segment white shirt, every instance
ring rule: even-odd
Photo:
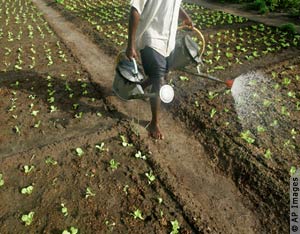
[[[147,46],[151,47],[165,57],[169,56],[172,51],[175,47],[177,27],[178,27],[178,21],[180,6],[182,0],[131,0],[131,6],[137,10],[140,15],[140,19],[137,30],[136,35],[136,46],[138,50],[140,50]]]

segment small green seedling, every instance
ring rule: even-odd
[[[181,76],[179,77],[181,81],[188,81],[189,79],[189,78],[185,76]]]
[[[134,218],[135,219],[145,220],[144,219],[142,216],[142,212],[138,209],[136,210],[132,213],[132,215]]]
[[[270,150],[271,149],[267,149],[264,155],[265,158],[270,159],[271,159],[272,154]]]
[[[209,90],[208,95],[209,100],[211,100],[218,96],[218,93],[212,92],[214,91],[210,91]]]
[[[32,194],[34,188],[31,184],[30,186],[22,188],[21,190],[21,194],[28,195]]]
[[[78,229],[72,226],[71,226],[69,230],[63,230],[62,234],[78,234]]]
[[[95,147],[98,151],[102,152],[106,151],[107,152],[110,150],[108,148],[104,148],[105,143],[104,142],[100,142],[102,143],[95,145]]]
[[[123,192],[127,195],[128,195],[128,191],[129,185],[125,185],[123,189]]]
[[[292,166],[290,169],[290,175],[293,176],[296,172],[297,170],[295,166]]]
[[[86,188],[85,198],[87,198],[91,196],[95,196],[96,194],[92,192],[91,188],[89,187]]]
[[[52,113],[58,110],[59,109],[55,106],[51,105],[50,108],[50,113]]]
[[[32,223],[35,212],[30,212],[30,213],[22,215],[21,219],[25,224],[25,226],[28,226]]]
[[[64,216],[68,216],[68,210],[64,203],[61,203],[61,212],[62,212]]]
[[[263,126],[259,125],[258,127],[257,125],[257,132],[265,132],[266,130]]]
[[[45,163],[49,165],[57,165],[57,161],[55,160],[50,156],[49,156],[45,159]]]
[[[147,158],[145,154],[144,156],[141,152],[142,151],[138,151],[135,155],[136,158],[140,158],[144,160],[148,159]]]
[[[83,112],[80,112],[76,114],[75,115],[74,117],[78,119],[81,119],[83,115]]]
[[[13,127],[15,128],[14,129],[15,133],[17,133],[19,136],[21,133],[20,129],[17,125]]]
[[[34,128],[39,128],[41,123],[41,120],[38,121],[38,122],[34,124]]]
[[[116,225],[116,223],[115,222],[111,222],[108,220],[106,220],[105,223],[106,227],[109,228],[110,231],[112,231]]]
[[[134,144],[129,144],[125,136],[124,135],[120,135],[120,137],[122,141],[122,146],[125,147],[132,147],[133,145]]]
[[[255,141],[255,139],[251,137],[252,133],[248,130],[243,132],[242,132],[240,136],[242,139],[251,144],[253,144]]]
[[[145,173],[145,174],[148,179],[148,183],[151,184],[154,180],[155,182],[156,177],[153,175],[153,171],[151,169],[150,171]]]
[[[78,157],[82,157],[84,155],[84,151],[79,147],[75,149],[76,154]]]
[[[3,174],[0,173],[0,186],[1,188],[4,184]]]
[[[36,115],[40,112],[36,110],[37,111],[32,111],[31,114],[33,116],[38,116]]]
[[[214,116],[217,112],[218,111],[214,108],[212,108],[210,112],[210,117],[213,118]]]
[[[162,204],[163,200],[161,197],[158,197],[157,199],[159,204]]]
[[[110,167],[112,170],[113,171],[117,169],[119,166],[121,164],[113,159],[111,159],[109,163],[110,163]]]
[[[179,234],[179,230],[180,228],[179,224],[177,220],[173,220],[175,221],[171,221],[172,229],[173,230],[169,233],[172,234]]]
[[[24,173],[27,174],[31,173],[34,169],[36,167],[34,165],[28,166],[30,165],[24,165],[23,170],[24,168]]]

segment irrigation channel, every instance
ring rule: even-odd
[[[99,27],[110,26],[89,24],[73,4],[73,10],[53,1],[33,0],[22,0],[17,8],[24,4],[48,22],[51,40],[36,48],[44,48],[50,63],[48,46],[53,49],[58,46],[61,62],[55,67],[40,65],[34,71],[10,71],[7,67],[1,72],[0,95],[12,102],[8,112],[16,111],[18,100],[41,98],[37,103],[22,101],[25,110],[30,105],[31,116],[41,115],[42,120],[52,125],[42,125],[40,132],[24,125],[13,125],[13,134],[2,125],[4,135],[0,137],[0,173],[4,179],[4,184],[0,188],[0,194],[3,199],[0,208],[0,232],[60,233],[78,228],[80,233],[167,233],[178,230],[182,233],[286,233],[288,229],[288,181],[290,167],[299,166],[297,158],[299,154],[299,78],[300,64],[298,36],[282,43],[294,44],[290,49],[283,45],[277,50],[270,52],[258,43],[255,51],[243,60],[232,61],[234,56],[227,51],[228,64],[207,65],[207,71],[225,80],[236,79],[231,90],[206,80],[191,77],[182,72],[172,72],[170,77],[175,89],[176,99],[171,105],[164,106],[161,115],[161,127],[164,131],[165,141],[156,141],[150,138],[145,128],[150,116],[149,104],[141,100],[126,102],[120,101],[111,91],[114,74],[114,56],[121,46],[110,47],[112,40],[99,33]],[[266,27],[251,21],[234,18],[238,21],[231,27],[233,31],[227,33],[226,24],[218,28],[225,37],[241,26],[258,29],[258,35]],[[217,32],[209,27],[203,29],[206,38],[217,42]],[[42,93],[53,93],[51,87],[56,87],[57,102]],[[23,118],[37,130],[40,122],[32,122],[28,116]],[[11,115],[4,116],[0,123],[7,121],[11,124]],[[12,116],[14,120],[25,115],[22,111]],[[29,184],[35,188],[31,196],[26,194],[30,188]],[[266,51],[265,56],[259,59],[260,49]],[[48,108],[54,116],[49,118],[46,113]],[[285,158],[276,157],[280,152],[285,153]],[[34,108],[39,105],[41,109],[37,113]],[[208,14],[212,11],[200,8]],[[31,224],[30,215],[35,215]],[[124,6],[119,1],[112,2]],[[253,41],[256,37],[249,34]]]

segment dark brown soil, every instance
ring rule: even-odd
[[[19,23],[13,21],[19,17],[7,19],[5,12],[0,10],[1,39],[0,44],[1,59],[0,86],[0,173],[5,185],[0,185],[0,233],[60,233],[73,227],[78,228],[80,233],[170,233],[172,229],[171,221],[178,221],[181,233],[195,233],[187,222],[181,206],[175,201],[157,177],[150,184],[146,174],[153,170],[146,160],[134,157],[138,150],[137,146],[124,147],[119,134],[124,134],[125,138],[131,127],[125,122],[119,123],[120,116],[104,103],[103,95],[98,85],[90,81],[90,76],[51,29],[30,0],[0,2],[0,9],[6,9],[11,14],[15,11],[28,17],[25,22],[22,17]],[[34,212],[33,221],[27,227],[21,219],[23,215]],[[29,195],[22,194],[21,189],[33,185],[33,192]],[[109,163],[112,159],[121,164],[113,171]],[[141,210],[143,219],[134,218],[133,212]],[[75,150],[79,147],[85,152],[80,158]],[[29,173],[25,173],[25,165],[35,168]],[[62,214],[62,202],[68,211],[68,215]],[[87,187],[94,194],[86,198]],[[8,38],[8,31],[13,33],[13,40]],[[105,143],[103,151],[99,150],[101,143]],[[151,157],[147,151],[142,154]],[[30,30],[34,36],[28,37]],[[27,29],[29,25],[33,26],[31,30]]]
[[[223,172],[234,180],[237,186],[255,205],[261,216],[260,220],[264,223],[269,233],[285,233],[288,229],[288,194],[284,191],[288,191],[289,167],[299,165],[296,157],[299,153],[299,139],[298,134],[292,139],[289,133],[293,130],[298,132],[299,120],[299,113],[296,107],[299,96],[292,98],[290,103],[276,101],[272,107],[262,109],[266,117],[260,116],[256,118],[257,122],[246,122],[240,117],[235,105],[235,101],[230,92],[226,92],[225,88],[208,80],[196,78],[185,73],[176,72],[170,75],[176,90],[176,100],[168,109],[176,116],[182,119],[209,152],[210,158]],[[286,100],[288,91],[297,93],[299,81],[295,79],[295,75],[299,74],[299,58],[292,60],[299,55],[299,37],[291,37],[275,28],[269,26],[264,33],[256,29],[262,26],[249,20],[241,24],[219,25],[203,29],[204,35],[212,49],[208,49],[213,53],[204,55],[206,65],[205,69],[224,80],[234,78],[249,71],[263,70],[267,77],[272,77],[271,72],[279,73],[271,82],[264,84],[266,89],[270,89],[269,85],[282,84],[286,72],[293,83],[288,86],[282,86],[279,91]],[[101,38],[105,43],[107,39],[86,21],[81,18],[81,14],[77,13],[78,17],[66,10],[59,4],[52,6],[61,10],[63,14],[94,39]],[[250,144],[241,139],[241,131],[251,130],[255,137],[255,144]],[[222,59],[215,61],[211,64],[207,63],[218,50],[222,51]],[[260,41],[260,39],[268,35],[268,31],[275,36],[270,46],[268,41]],[[263,123],[269,128],[267,133],[257,131],[258,122]],[[271,122],[277,118],[279,125],[275,130],[269,129]],[[115,44],[105,51],[110,54],[121,48]],[[248,52],[240,53],[236,47],[240,42]],[[244,42],[239,41],[242,36],[238,34],[242,29],[248,32],[243,35]],[[186,82],[180,80],[179,76],[187,76],[190,80]],[[291,116],[285,116],[282,106],[286,107]],[[278,43],[283,40],[287,40],[291,47]],[[234,52],[234,56],[225,56],[228,49]],[[209,91],[218,96],[210,100]],[[258,93],[262,94],[261,88],[259,83],[256,88]],[[263,105],[263,100],[259,99],[256,106]],[[266,154],[267,150],[271,151],[271,156]],[[212,110],[217,112],[211,117]],[[283,151],[286,159],[281,157]],[[273,51],[267,51],[269,46]],[[289,67],[294,64],[293,70]],[[231,35],[235,34],[236,38]],[[218,47],[214,46],[219,43]],[[258,51],[258,55],[254,51]]]
[[[68,229],[72,226],[79,229],[79,233],[169,233],[172,229],[171,221],[178,220],[180,227],[180,233],[192,233],[191,229],[182,216],[181,210],[164,189],[157,178],[151,184],[144,173],[150,173],[151,167],[143,159],[134,157],[138,150],[135,146],[123,147],[120,136],[122,132],[126,137],[126,128],[122,125],[113,127],[109,130],[97,132],[60,142],[12,156],[1,161],[0,170],[3,174],[5,184],[0,190],[1,201],[0,208],[0,233],[55,233],[59,234]],[[21,216],[30,212],[34,212],[33,222],[26,227],[21,220]],[[21,189],[30,185],[34,187],[31,195],[22,194]],[[113,159],[120,164],[117,169],[112,169],[109,162]],[[26,174],[23,169],[25,165],[34,166],[33,171]],[[142,213],[143,219],[135,218],[133,214],[138,208]],[[85,152],[80,158],[74,150],[79,147]],[[68,214],[64,216],[61,203],[66,207]],[[99,150],[94,146],[104,144],[103,150]],[[87,187],[95,195],[87,196]],[[142,152],[147,158],[152,157],[146,152]],[[51,157],[52,163],[47,160]]]

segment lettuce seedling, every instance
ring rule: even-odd
[[[270,150],[271,149],[267,149],[264,155],[264,157],[268,158],[266,159],[271,159],[272,154]]]
[[[61,212],[62,212],[64,216],[68,216],[68,210],[64,203],[61,203]]]
[[[251,137],[252,133],[251,134],[250,130],[248,130],[243,132],[242,132],[240,136],[242,139],[251,144],[253,144],[255,141],[256,140]]]
[[[181,81],[188,81],[189,79],[189,78],[185,76],[181,76],[179,77]]]
[[[62,234],[78,234],[78,229],[72,226],[70,227],[70,231],[66,230],[63,230]]]
[[[34,170],[35,166],[34,165],[28,166],[29,165],[25,165],[23,166],[24,172],[25,174],[29,174],[30,173]]]
[[[156,177],[153,175],[153,171],[151,169],[150,171],[145,173],[145,174],[148,179],[148,183],[151,184],[154,180],[155,182]]]
[[[35,212],[30,212],[30,213],[22,215],[21,219],[25,224],[25,226],[28,226],[32,223]]]
[[[296,172],[297,170],[295,166],[292,166],[290,169],[290,175],[293,176]]]
[[[132,217],[133,215],[134,219],[138,219],[136,218],[143,220],[145,219],[142,217],[142,212],[138,209],[136,210],[132,213]]]
[[[95,196],[96,194],[92,192],[91,188],[89,187],[86,188],[85,198],[87,198],[91,196]]]
[[[1,188],[4,184],[3,174],[0,173],[0,186]]]
[[[171,221],[172,229],[173,230],[169,233],[172,234],[179,234],[179,230],[180,228],[179,224],[177,220],[173,220],[175,221]]]
[[[84,155],[84,151],[79,147],[75,149],[76,154],[78,157],[82,157]]]
[[[21,190],[21,194],[28,195],[32,194],[33,190],[34,187],[31,185],[30,186],[22,188]]]
[[[134,145],[129,143],[128,144],[126,137],[124,135],[120,135],[120,137],[122,141],[122,146],[125,147],[131,147]]]
[[[50,156],[48,156],[45,160],[45,162],[46,164],[57,165],[57,161],[55,160]]]
[[[98,145],[99,144],[95,145],[95,147],[96,149],[101,152],[107,151],[108,153],[109,149],[108,148],[104,148],[105,143],[103,142],[102,142]]]
[[[140,158],[144,160],[145,160],[148,158],[144,155],[142,155],[141,151],[138,151],[135,155],[136,158]]]
[[[111,159],[109,163],[110,163],[110,167],[112,170],[113,171],[117,169],[119,166],[121,164],[113,159]]]
[[[217,112],[218,111],[214,108],[212,108],[210,112],[210,117],[213,118],[214,116]]]

